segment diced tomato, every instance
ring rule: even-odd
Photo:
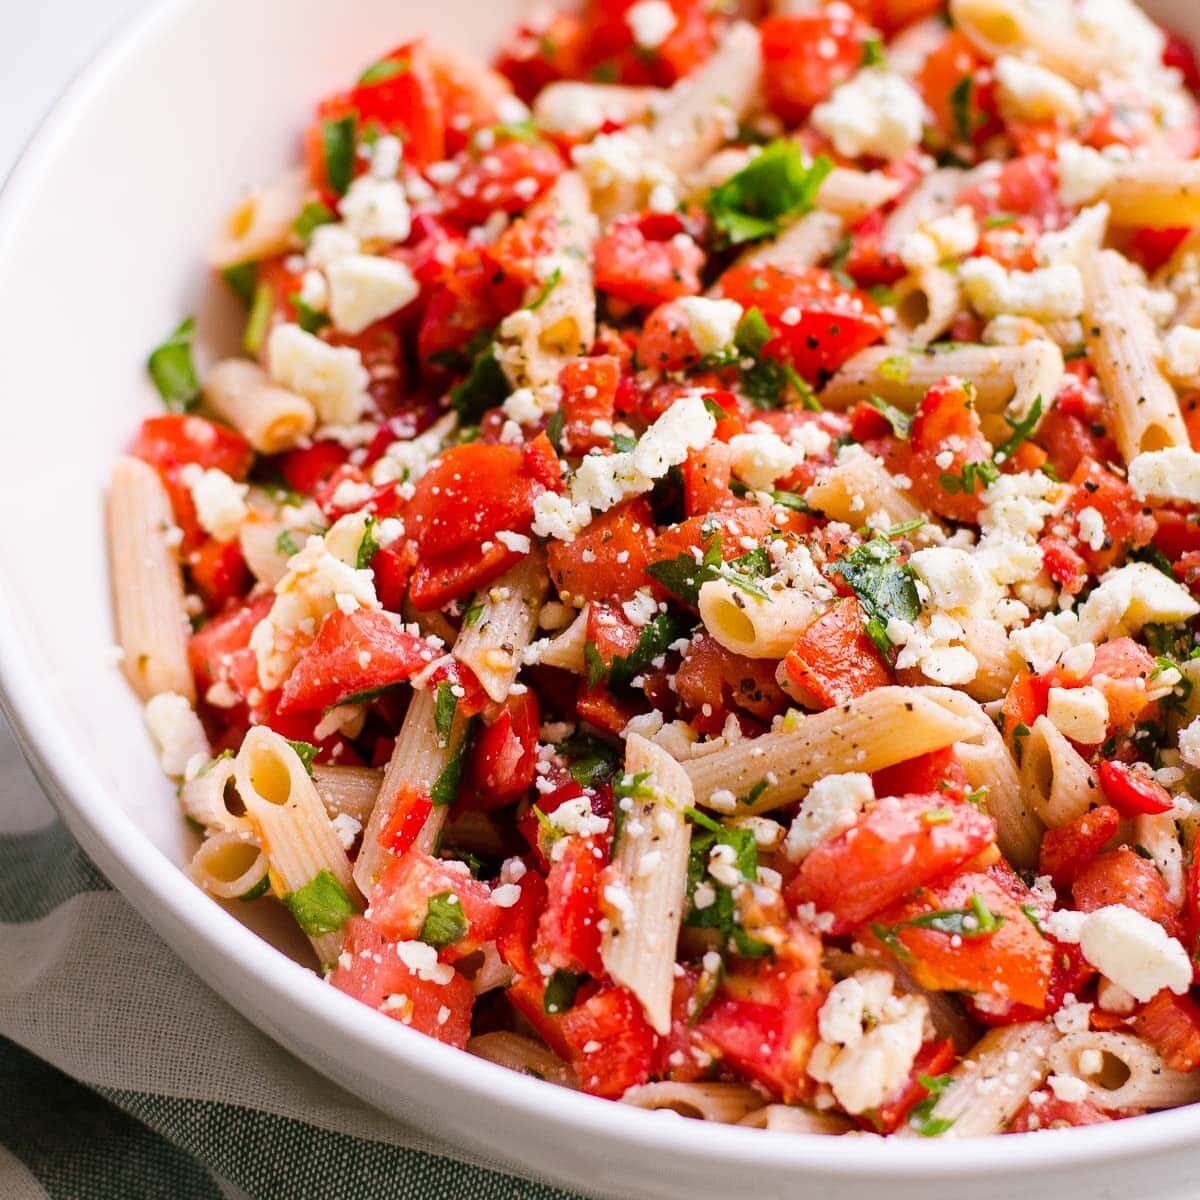
[[[606,840],[598,836],[580,837],[572,835],[566,838],[564,852],[553,858],[547,879],[548,897],[546,907],[539,922],[535,953],[539,960],[547,962],[555,968],[598,975],[602,974],[599,896],[601,874],[608,861]]]
[[[672,998],[670,1031],[658,1038],[652,1075],[677,1082],[692,1082],[704,1077],[710,1064],[710,1057],[694,1027],[704,1011],[705,999],[696,994],[701,977],[698,971],[681,963],[676,970]]]
[[[726,443],[714,441],[699,449],[691,451],[682,468],[684,488],[684,507],[688,516],[703,515],[736,502],[736,498],[731,488],[733,453]]]
[[[842,835],[820,843],[804,861],[784,894],[792,905],[811,900],[819,911],[833,914],[833,934],[846,933],[923,884],[964,863],[995,841],[996,822],[969,804],[950,801],[940,793],[883,798]]]
[[[1057,169],[1055,163],[1044,154],[1032,154],[1006,161],[994,177],[989,175],[985,183],[974,184],[960,194],[958,201],[971,207],[980,222],[1003,213],[1030,216],[1039,221],[1043,229],[1060,227],[1065,221],[1068,212],[1059,198],[1057,188]]]
[[[818,1039],[817,1016],[827,994],[828,980],[821,966],[821,940],[815,935],[792,924],[787,943],[777,957],[745,962],[730,970],[696,1030],[698,1035],[721,1059],[738,1072],[768,1089],[772,1095],[789,1103],[806,1098],[813,1084],[806,1074],[807,1062]]]
[[[478,732],[472,748],[472,805],[486,810],[503,807],[516,799],[532,786],[536,764],[540,723],[537,697],[531,689],[522,693],[510,695],[493,721]]]
[[[1068,1102],[1043,1092],[1038,1094],[1045,1097],[1041,1103],[1035,1104],[1032,1099],[1027,1101],[1009,1123],[1006,1133],[1027,1133],[1044,1130],[1072,1128],[1112,1121],[1113,1117],[1088,1101]]]
[[[208,539],[188,558],[188,567],[193,582],[203,598],[208,612],[218,611],[230,601],[249,590],[251,579],[238,539],[225,542]]]
[[[1173,806],[1172,797],[1165,787],[1147,775],[1138,773],[1124,763],[1116,761],[1101,762],[1098,769],[1099,782],[1107,801],[1124,817],[1133,818],[1139,815],[1154,815],[1170,811]]]
[[[775,336],[762,348],[766,356],[789,362],[809,383],[835,372],[847,359],[881,339],[887,326],[876,304],[864,293],[843,287],[832,274],[818,268],[786,269],[772,265],[748,265],[731,267],[720,279],[724,295],[741,303],[744,309],[758,307]]]
[[[253,450],[243,436],[231,428],[194,415],[169,414],[145,419],[130,450],[132,455],[149,463],[163,473],[172,473],[175,469],[188,464],[196,464],[206,469],[218,469],[238,481],[246,479],[254,458]]]
[[[377,597],[385,610],[398,613],[402,608],[410,576],[415,565],[415,549],[411,542],[401,541],[377,550],[371,561]]]
[[[1176,995],[1164,988],[1147,1002],[1133,1018],[1132,1025],[1135,1033],[1152,1044],[1162,1057],[1167,1067],[1177,1071],[1190,1072],[1200,1066],[1200,1007],[1188,994]]]
[[[439,948],[444,961],[453,961],[466,956],[494,938],[500,927],[502,911],[491,901],[491,890],[486,883],[472,878],[465,864],[433,858],[413,849],[389,862],[371,894],[372,920],[387,937],[400,941],[420,939],[429,914],[430,900],[448,894],[456,897],[465,928],[461,938]]]
[[[428,57],[442,111],[447,155],[452,155],[464,148],[476,131],[497,123],[503,101],[513,93],[507,79],[484,65],[471,55],[437,46],[429,46]]]
[[[870,931],[884,926],[903,949],[905,966],[922,986],[934,990],[968,991],[1040,1008],[1044,1005],[1052,971],[1052,944],[1045,940],[1009,892],[984,872],[961,874],[947,883],[924,886],[915,897],[879,914]],[[972,911],[977,899],[997,921],[997,927],[990,933],[954,933],[912,923],[937,912]]]
[[[564,419],[563,440],[565,448],[571,453],[582,454],[592,449],[612,445],[611,429],[615,410],[615,400],[621,372],[620,361],[614,356],[604,356],[571,360],[560,373],[559,384],[562,389],[561,407]]]
[[[603,684],[593,687],[581,680],[576,699],[576,715],[578,720],[590,724],[607,733],[618,736],[627,724],[643,710],[637,702],[616,696]]]
[[[596,602],[589,605],[587,616],[587,637],[605,668],[609,668],[615,658],[628,656],[637,646],[641,631],[619,608],[604,602]]]
[[[571,542],[551,541],[547,548],[548,569],[558,591],[586,601],[627,598],[646,582],[644,570],[652,558],[654,542],[654,520],[647,501],[639,498],[599,515]]]
[[[636,45],[627,15],[635,0],[607,0],[602,4],[592,5],[582,66],[595,77],[626,84],[668,86],[688,74],[711,54],[715,39],[716,19],[710,6],[697,0],[668,0],[675,19],[674,27],[657,46],[649,48]]]
[[[375,122],[404,141],[404,158],[410,164],[421,167],[446,158],[445,118],[429,47],[422,39],[398,47],[372,65],[351,93],[350,102],[364,123]]]
[[[952,143],[974,145],[999,130],[995,94],[995,86],[990,67],[963,32],[951,29],[925,59],[917,79],[917,85],[943,137]]]
[[[1197,514],[1170,508],[1159,508],[1154,513],[1157,529],[1152,543],[1173,563],[1186,554],[1200,549],[1200,521]]]
[[[890,35],[941,10],[940,0],[848,0],[851,7],[864,16],[870,23]]]
[[[694,365],[700,360],[701,354],[692,336],[690,324],[685,309],[676,302],[669,302],[656,307],[645,320],[637,345],[637,360],[642,366],[663,372],[681,370]]]
[[[421,978],[400,959],[392,942],[387,940],[375,924],[361,917],[352,917],[347,924],[343,955],[329,977],[329,984],[425,1035],[462,1049],[468,1040],[474,996],[470,982],[456,971],[445,984]]]
[[[883,243],[886,215],[882,209],[876,209],[851,227],[850,234],[852,245],[844,263],[844,270],[861,286],[883,285],[888,286],[898,281],[907,272],[904,264],[894,251],[884,249]]]
[[[891,673],[879,650],[865,631],[865,616],[856,597],[847,597],[810,623],[800,635],[784,660],[787,677],[807,697],[811,697],[815,707],[827,708],[891,683]]]
[[[862,47],[869,31],[865,22],[849,9],[842,6],[832,6],[826,9],[789,16],[769,17],[760,24],[764,73],[764,86],[769,107],[789,125],[799,124],[813,107],[827,99],[837,85],[856,73],[862,61]]]
[[[243,701],[251,688],[257,686],[257,667],[254,653],[249,647],[250,637],[255,627],[269,611],[275,598],[269,593],[251,600],[241,607],[229,609],[206,622],[190,639],[188,645],[188,660],[195,678],[198,693],[204,695],[214,683],[224,682],[233,687]]]
[[[1163,29],[1166,40],[1163,51],[1162,62],[1164,66],[1176,69],[1180,72],[1184,86],[1193,93],[1200,92],[1200,69],[1191,41],[1170,29]]]
[[[978,475],[973,475],[969,487],[964,487],[964,472],[970,464],[991,463],[992,446],[983,435],[979,416],[974,406],[973,388],[952,376],[935,384],[927,391],[914,416],[910,436],[912,455],[910,472],[916,494],[939,515],[962,521],[975,521],[980,507],[980,496],[987,482]],[[941,465],[947,452],[953,458],[948,466]],[[946,486],[952,479],[954,490]]]
[[[1075,595],[1082,589],[1087,580],[1089,572],[1086,560],[1063,538],[1053,535],[1046,535],[1039,540],[1039,545],[1042,555],[1043,566],[1052,579],[1059,583],[1067,595]]]
[[[536,870],[528,869],[516,885],[521,893],[519,899],[501,912],[501,927],[496,936],[496,945],[499,956],[521,976],[537,971],[533,951],[539,918],[547,900],[547,890],[544,878]]]
[[[957,1053],[953,1039],[948,1038],[923,1044],[906,1081],[882,1106],[867,1113],[864,1124],[880,1134],[890,1134],[901,1126],[913,1108],[931,1093],[920,1081],[921,1077],[933,1079],[947,1072],[957,1059]]]
[[[941,750],[929,752],[875,772],[872,777],[875,795],[886,796],[926,793],[936,793],[958,800],[963,799],[970,790],[970,784],[966,773],[952,745]]]
[[[286,452],[276,460],[284,480],[291,489],[305,496],[312,496],[320,485],[329,479],[348,459],[348,451],[340,443],[330,440],[318,440],[307,446]]]
[[[380,831],[379,842],[382,847],[397,857],[404,855],[411,849],[433,808],[432,798],[426,793],[406,786],[400,789],[393,804],[392,812],[385,827]]]
[[[1062,520],[1072,522],[1077,541],[1076,550],[1094,573],[1099,573],[1114,565],[1129,549],[1146,545],[1154,536],[1156,524],[1148,509],[1138,500],[1128,483],[1106,468],[1091,460],[1080,461],[1070,480],[1073,490],[1064,510]],[[1105,535],[1104,544],[1097,550],[1078,535],[1078,516],[1086,508],[1096,509],[1102,518]]]
[[[563,1014],[545,1013],[544,998],[548,980],[536,972],[519,976],[506,991],[506,997],[516,1010],[531,1026],[552,1051],[565,1061],[569,1061],[573,1050],[563,1036],[562,1028]]]
[[[730,712],[739,709],[766,722],[786,706],[786,697],[775,680],[775,660],[749,658],[729,651],[708,634],[702,634],[691,641],[676,672],[675,687],[680,703],[690,711],[697,728],[710,733],[718,732]]]
[[[1047,830],[1042,839],[1039,856],[1039,870],[1041,874],[1049,875],[1056,888],[1067,888],[1115,835],[1120,824],[1120,815],[1114,807],[1104,805],[1089,810],[1063,825]]]
[[[1123,904],[1164,926],[1169,933],[1174,933],[1178,923],[1178,913],[1168,897],[1162,878],[1153,863],[1142,858],[1132,849],[1123,846],[1099,855],[1086,866],[1073,882],[1072,893],[1077,910],[1091,912],[1110,905]]]
[[[700,272],[705,260],[704,252],[695,241],[680,229],[661,238],[653,236],[648,222],[635,215],[616,218],[594,248],[595,282],[597,289],[632,305],[651,306],[684,296],[697,294],[700,290]]]
[[[303,653],[285,683],[279,706],[279,712],[309,711],[328,708],[358,694],[375,691],[407,680],[433,662],[440,654],[426,639],[406,631],[398,619],[383,611],[360,608],[348,613],[336,610],[325,618],[315,640]]]
[[[1083,676],[1074,676],[1061,667],[1055,668],[1046,678],[1055,686],[1071,687],[1089,684],[1102,691],[1108,704],[1110,728],[1124,728],[1140,718],[1148,704],[1146,683],[1158,664],[1147,649],[1128,637],[1112,638],[1099,645],[1091,668]]]
[[[656,1040],[656,1035],[643,1014],[640,1002],[624,987],[607,986],[565,1014],[561,1023],[562,1035],[570,1050],[570,1060],[583,1090],[589,1094],[616,1100],[629,1088],[649,1081]]]
[[[494,212],[519,213],[544,193],[564,169],[563,159],[556,149],[547,142],[513,140],[502,143],[478,157],[468,158],[457,177],[443,192],[445,216],[469,224],[485,221]]]

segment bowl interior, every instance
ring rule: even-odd
[[[125,36],[77,84],[58,115],[40,131],[0,203],[0,327],[4,332],[0,387],[6,409],[0,456],[0,676],[9,713],[79,837],[151,920],[157,903],[163,931],[220,986],[211,942],[226,935],[242,955],[248,948],[172,868],[186,862],[194,847],[148,743],[138,705],[115,666],[101,499],[112,461],[158,400],[142,369],[146,354],[185,314],[196,313],[204,349],[231,345],[240,318],[231,299],[213,284],[202,259],[210,234],[240,189],[295,162],[310,105],[391,46],[422,33],[471,53],[487,55],[523,7],[514,0],[356,0],[352,6],[304,0],[170,0]],[[663,1132],[663,1122],[555,1093],[465,1059],[461,1086],[513,1110],[514,1129],[538,1105],[629,1145],[709,1151],[727,1161],[821,1161],[847,1176],[878,1157],[870,1146],[801,1143],[721,1130]],[[260,946],[255,971],[268,996],[295,988],[311,1022],[304,1038],[271,1028],[296,1050],[326,1042],[326,1057],[338,1058],[328,1041],[344,1033],[393,1056],[395,1066],[422,1064],[446,1081],[458,1071],[441,1047],[423,1045],[367,1011],[349,1016],[313,983],[276,969],[277,954]],[[255,906],[249,920],[286,952],[308,961],[291,923],[272,919],[268,906]],[[1149,8],[1200,40],[1200,10],[1193,0],[1161,0]],[[907,1148],[891,1161],[913,1165],[912,1149],[964,1170],[995,1155],[940,1147]],[[1200,1127],[1198,1118],[1183,1112],[1134,1123],[1171,1143]],[[400,1102],[363,1067],[360,1090],[395,1110]],[[1107,1145],[1149,1140],[1123,1125],[1107,1134]],[[566,1145],[539,1149],[534,1156],[569,1163]],[[1065,1161],[1074,1155],[1043,1149],[1033,1157]]]

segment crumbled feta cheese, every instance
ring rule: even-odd
[[[571,542],[591,520],[592,512],[588,504],[572,500],[569,496],[548,491],[540,494],[534,501],[532,530],[537,536]]]
[[[770,489],[776,480],[792,472],[799,462],[803,461],[804,453],[772,432],[758,433],[736,434],[728,443],[732,458],[732,469],[735,476],[755,490]]]
[[[360,248],[359,240],[344,224],[328,223],[316,227],[311,233],[306,255],[307,262],[316,268],[326,268],[342,257],[359,252]]]
[[[411,233],[411,215],[407,198],[403,186],[395,180],[379,179],[365,174],[353,181],[339,204],[342,220],[350,231],[361,241],[403,242]]]
[[[826,776],[816,781],[807,793],[785,839],[784,852],[789,861],[797,862],[804,858],[820,843],[849,829],[867,804],[874,799],[874,789],[869,775],[851,772]]]
[[[1081,927],[1079,944],[1086,960],[1106,977],[1144,1003],[1166,987],[1179,996],[1187,992],[1192,978],[1192,967],[1186,951],[1176,939],[1167,935],[1161,925],[1125,905],[1118,904],[1108,906],[1088,914]]]
[[[555,827],[566,833],[585,837],[605,832],[609,826],[608,818],[592,814],[590,799],[585,795],[565,802],[552,812],[548,818]]]
[[[211,468],[206,469],[193,462],[181,468],[180,478],[189,489],[199,523],[204,530],[219,541],[228,541],[234,538],[249,515],[249,510],[245,500],[249,486],[237,482],[219,469]]]
[[[1200,329],[1182,325],[1170,329],[1163,339],[1163,365],[1168,375],[1177,380],[1190,381],[1200,378]]]
[[[342,812],[332,818],[330,823],[343,849],[349,851],[362,830],[362,823],[351,814]]]
[[[677,19],[673,10],[666,0],[639,0],[625,13],[625,19],[637,45],[644,49],[653,50],[659,47],[671,34],[677,26]]]
[[[383,134],[377,138],[371,147],[370,164],[370,174],[377,179],[388,180],[396,176],[402,160],[403,146],[400,139],[390,134]]]
[[[899,250],[899,257],[910,270],[932,267],[944,261],[963,257],[974,249],[979,239],[979,231],[972,208],[960,206],[951,213],[942,215],[922,224],[904,239]]]
[[[1196,717],[1184,728],[1180,730],[1178,737],[1178,748],[1182,759],[1189,766],[1196,769],[1200,769],[1200,717]]]
[[[527,535],[519,534],[509,530],[502,530],[496,533],[496,539],[513,553],[526,554],[530,552],[532,543]]]
[[[691,338],[700,354],[707,355],[715,353],[732,344],[744,310],[738,302],[726,299],[711,299],[701,296],[687,296],[678,301],[687,318]]]
[[[997,84],[997,98],[1006,121],[1035,121],[1052,120],[1073,125],[1084,116],[1083,101],[1079,90],[1063,77],[1038,64],[1009,55],[1001,55],[992,65]]]
[[[1107,538],[1103,515],[1095,508],[1091,506],[1085,506],[1078,514],[1079,535],[1082,542],[1097,552],[1103,549]]]
[[[421,941],[403,941],[396,943],[395,947],[397,956],[419,979],[441,985],[448,984],[454,977],[455,972],[453,966],[439,962],[437,949]]]
[[[939,546],[918,550],[910,556],[909,562],[916,574],[929,590],[931,608],[947,612],[985,616],[990,614],[1001,597],[1001,590],[970,552],[960,548]]]
[[[1069,206],[1074,207],[1093,202],[1115,177],[1115,167],[1113,161],[1091,148],[1072,141],[1065,141],[1057,146],[1058,186],[1059,198]]]
[[[1091,686],[1067,689],[1051,687],[1048,694],[1047,717],[1058,730],[1071,740],[1088,746],[1101,744],[1107,735],[1109,712],[1107,701],[1103,692]]]
[[[831,139],[838,153],[850,158],[868,155],[891,159],[901,158],[921,141],[925,116],[925,106],[920,96],[903,76],[880,67],[871,67],[859,71],[852,79],[838,87],[829,100],[817,106],[812,112],[812,126]]]
[[[1075,643],[1137,633],[1145,624],[1178,624],[1200,613],[1200,606],[1186,589],[1148,563],[1130,563],[1106,572],[1077,613],[1061,613],[1054,620]]]
[[[364,409],[369,378],[356,348],[332,346],[294,324],[280,324],[273,329],[267,343],[268,373],[275,382],[307,398],[317,411],[322,422],[345,425],[357,420]]]
[[[335,328],[350,334],[357,334],[376,322],[407,306],[419,294],[419,286],[407,265],[395,260],[373,255],[354,254],[340,258],[327,268],[330,296],[329,309]]]
[[[1038,620],[1021,629],[1014,630],[1010,635],[1010,643],[1021,655],[1032,671],[1039,674],[1051,669],[1071,646],[1071,641],[1052,621]]]
[[[160,765],[165,774],[174,777],[190,776],[208,760],[210,751],[208,741],[201,723],[187,698],[174,692],[162,692],[152,697],[145,705],[144,716],[148,728],[159,750]]]
[[[1089,1094],[1089,1088],[1083,1080],[1073,1076],[1051,1075],[1046,1080],[1047,1085],[1059,1101],[1070,1103],[1076,1103],[1085,1100]]]
[[[963,263],[958,274],[966,296],[974,309],[983,316],[992,317],[1002,314],[1022,315],[1044,320],[1059,320],[1077,317],[1083,311],[1083,284],[1078,268],[1070,263],[1040,268],[1033,271],[1007,270],[995,260],[987,257],[975,257]]]
[[[299,295],[301,302],[314,311],[322,312],[327,308],[329,300],[329,291],[325,277],[320,270],[310,268],[305,271],[302,277]]]
[[[1138,454],[1129,465],[1128,474],[1129,483],[1139,499],[1175,500],[1190,503],[1200,502],[1200,454],[1186,446],[1177,446]]]
[[[1086,208],[1069,224],[1063,229],[1051,231],[1040,236],[1036,245],[1036,254],[1040,264],[1047,266],[1070,263],[1079,268],[1102,247],[1106,234],[1110,211],[1109,204],[1099,203]]]

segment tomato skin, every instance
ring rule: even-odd
[[[404,159],[419,168],[446,157],[446,129],[443,108],[428,46],[422,39],[399,46],[379,61],[403,65],[404,69],[378,82],[357,85],[350,94],[350,106],[358,111],[362,123],[374,121],[401,137],[404,143]]]
[[[812,900],[818,911],[832,914],[834,936],[851,930],[930,880],[967,861],[995,841],[995,821],[968,804],[948,802],[944,794],[934,793],[882,798],[845,833],[820,843],[805,859],[784,893],[791,905]],[[945,809],[951,813],[949,821],[932,824],[923,819],[928,811]]]
[[[586,1094],[617,1100],[629,1088],[649,1081],[657,1037],[644,1017],[641,1006],[633,994],[623,987],[607,986],[565,1014],[561,1020],[562,1036],[569,1050],[569,1059]]]
[[[602,976],[604,972],[600,951],[600,879],[608,860],[607,840],[599,836],[580,837],[571,835],[565,839],[565,850],[552,861],[547,879],[548,897],[546,907],[539,922],[534,956],[556,968]]]
[[[715,440],[701,449],[691,451],[682,468],[684,487],[684,507],[688,516],[701,516],[719,508],[727,507],[737,501],[731,488],[733,455],[727,444]]]
[[[578,455],[611,444],[611,426],[615,413],[615,401],[621,373],[621,362],[612,354],[573,360],[562,369],[558,380],[563,392],[561,403],[564,419],[563,437],[565,449]],[[602,428],[607,427],[610,432],[596,432],[597,422]]]
[[[1082,589],[1087,580],[1089,572],[1087,563],[1079,553],[1063,538],[1053,535],[1046,535],[1039,540],[1039,548],[1042,554],[1043,566],[1052,579],[1059,583],[1068,595],[1075,595]]]
[[[327,481],[337,469],[347,462],[349,451],[339,443],[331,440],[318,440],[308,446],[286,452],[276,459],[282,476],[290,489],[306,496],[313,496],[320,485]]]
[[[342,702],[350,696],[405,681],[435,661],[440,653],[423,638],[406,632],[392,616],[378,610],[358,609],[348,614],[337,609],[325,618],[315,640],[304,652],[285,682],[279,706],[280,713],[321,710]],[[368,658],[365,667],[359,657],[365,654]]]
[[[938,515],[961,521],[977,520],[984,481],[976,476],[971,491],[948,491],[943,482],[945,476],[957,476],[961,481],[966,464],[990,462],[993,448],[983,434],[979,417],[973,405],[971,391],[960,379],[948,377],[930,388],[918,407],[912,423],[910,438],[912,457],[910,468],[914,492]],[[947,467],[940,466],[937,459],[947,451],[953,455],[953,462]]]
[[[868,27],[858,15],[846,8],[833,8],[791,16],[771,16],[760,24],[764,73],[764,86],[769,107],[789,125],[798,125],[813,107],[829,98],[836,86],[852,76],[859,68]]]
[[[1062,826],[1047,830],[1043,837],[1039,853],[1039,873],[1050,876],[1056,888],[1068,888],[1088,864],[1117,833],[1121,817],[1117,809],[1106,804],[1089,810]]]
[[[1164,926],[1168,933],[1174,934],[1178,927],[1178,913],[1167,896],[1165,886],[1155,866],[1126,846],[1099,855],[1080,872],[1072,886],[1072,895],[1078,911],[1091,912],[1109,905],[1124,904]]]
[[[1016,900],[987,873],[963,873],[947,883],[927,885],[915,897],[878,915],[878,924],[893,929],[897,940],[907,952],[905,963],[920,984],[932,990],[969,991],[1041,1009],[1045,1004],[1052,971],[1052,946],[1027,919]],[[975,937],[960,937],[929,928],[903,924],[932,912],[967,908],[972,896],[979,896],[991,913],[1004,921],[994,933]],[[869,930],[859,936],[875,938]]]
[[[134,456],[147,462],[165,475],[174,474],[179,467],[194,463],[205,469],[218,469],[238,481],[244,480],[248,474],[254,458],[253,450],[243,436],[232,429],[198,416],[183,414],[168,414],[144,419],[129,452]]]
[[[466,224],[484,222],[493,212],[520,213],[546,191],[566,166],[555,147],[540,141],[531,143],[515,140],[502,143],[477,159],[469,157],[458,176],[443,192],[444,212],[447,218]]]
[[[223,543],[209,537],[188,559],[187,564],[191,578],[204,600],[208,612],[218,611],[231,601],[247,592],[251,584],[251,578],[237,538]]]
[[[872,780],[876,796],[892,796],[922,793],[937,793],[958,800],[963,799],[971,789],[967,775],[952,746],[892,765],[872,774]]]
[[[692,336],[686,312],[679,303],[670,302],[657,306],[644,321],[637,345],[637,362],[643,366],[664,372],[684,369],[698,363],[701,355]]]
[[[645,499],[638,498],[597,516],[572,542],[552,541],[547,548],[548,570],[558,590],[587,601],[628,598],[646,582],[644,571],[654,554],[654,518]]]
[[[684,296],[695,295],[700,291],[700,272],[705,260],[705,253],[691,237],[683,233],[682,223],[677,223],[677,231],[664,237],[654,236],[650,218],[661,224],[657,214],[649,214],[647,218],[632,216],[616,218],[596,244],[594,250],[595,288],[635,306],[652,306]]]
[[[379,833],[379,844],[391,854],[398,857],[405,855],[412,847],[433,808],[431,796],[410,787],[402,787],[393,804],[393,810],[386,826]]]
[[[1149,777],[1135,773],[1128,765],[1117,761],[1107,761],[1100,764],[1098,770],[1099,783],[1107,801],[1124,817],[1131,818],[1141,815],[1151,815],[1165,813],[1173,808],[1173,800],[1165,787]]]
[[[865,1114],[862,1124],[867,1128],[884,1135],[892,1133],[902,1125],[913,1108],[931,1093],[920,1082],[920,1076],[935,1078],[947,1072],[956,1063],[957,1053],[953,1039],[946,1039],[924,1043],[915,1059],[908,1079],[882,1106]]]
[[[509,696],[495,719],[478,734],[472,748],[472,768],[471,779],[474,786],[473,805],[488,810],[504,807],[526,792],[533,784],[537,755],[540,716],[536,694],[531,689],[522,693]]]
[[[504,99],[511,95],[511,86],[503,76],[484,65],[475,56],[438,46],[428,46],[427,54],[441,108],[447,155],[453,155],[464,148],[478,130],[499,123],[498,110]]]
[[[1080,462],[1070,480],[1073,491],[1064,509],[1061,520],[1068,523],[1074,535],[1074,547],[1093,573],[1100,573],[1117,563],[1129,549],[1147,544],[1154,536],[1156,524],[1149,512],[1136,497],[1128,483],[1106,468],[1092,460],[1086,459]],[[1104,545],[1098,550],[1079,537],[1078,514],[1088,507],[1098,510],[1103,520],[1105,535]]]
[[[733,267],[720,278],[724,296],[740,302],[746,311],[757,306],[775,336],[762,348],[765,355],[791,364],[810,384],[836,371],[848,358],[883,338],[887,326],[876,304],[865,293],[845,288],[828,272],[818,268],[786,269],[772,265],[750,265]]]
[[[1176,995],[1164,988],[1144,1005],[1133,1019],[1132,1024],[1135,1033],[1151,1043],[1160,1054],[1169,1068],[1178,1071],[1190,1072],[1200,1066],[1200,1006],[1188,994]]]
[[[1046,154],[1037,153],[1007,160],[994,178],[989,177],[986,184],[978,184],[963,190],[957,201],[971,207],[978,221],[984,224],[988,217],[1000,214],[1014,214],[1033,218],[1042,229],[1062,227],[1069,212],[1058,197],[1056,164]]]
[[[539,917],[546,904],[547,892],[545,880],[536,870],[528,869],[518,882],[520,896],[515,904],[502,911],[501,926],[496,938],[496,946],[501,958],[519,975],[527,975],[537,971],[533,951]]]
[[[951,30],[926,58],[918,75],[917,84],[926,104],[934,115],[936,125],[941,134],[954,142],[961,142],[965,131],[959,128],[960,118],[951,97],[958,94],[965,78],[971,80],[968,98],[967,120],[970,127],[969,141],[975,144],[999,130],[994,85],[989,67],[966,36],[958,30]]]
[[[249,601],[241,607],[231,608],[207,621],[190,639],[188,645],[188,660],[195,678],[198,695],[203,696],[214,683],[224,682],[233,687],[243,702],[251,688],[258,686],[256,658],[253,651],[249,649],[249,641],[254,628],[270,609],[275,598],[271,593]]]
[[[451,962],[467,956],[485,942],[492,940],[500,927],[502,911],[491,902],[491,889],[486,883],[473,879],[464,864],[434,858],[410,849],[404,856],[391,859],[377,883],[370,898],[373,922],[385,936],[397,941],[418,939],[426,919],[429,899],[446,892],[452,892],[458,899],[468,928],[461,939],[440,949],[439,954],[443,961]]]
[[[1050,1094],[1042,1104],[1034,1105],[1031,1101],[1027,1101],[1009,1123],[1006,1133],[1028,1133],[1051,1129],[1073,1128],[1113,1121],[1112,1116],[1088,1102],[1065,1102]]]
[[[708,733],[717,733],[730,713],[739,710],[763,721],[768,721],[786,706],[786,697],[775,678],[774,660],[753,659],[730,652],[708,634],[702,634],[691,641],[676,672],[675,687],[680,704],[689,711],[695,728]]]
[[[865,616],[855,596],[840,600],[827,612],[809,623],[783,660],[788,677],[806,696],[816,700],[815,707],[827,708],[891,683],[891,672],[878,649],[865,632]]]

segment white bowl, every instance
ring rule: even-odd
[[[282,1045],[346,1087],[405,1121],[594,1195],[704,1199],[752,1191],[756,1198],[889,1196],[890,1200],[1008,1199],[1018,1176],[1024,1197],[1095,1197],[1098,1176],[1111,1196],[1190,1197],[1200,1165],[1200,1107],[1033,1138],[907,1143],[773,1134],[688,1122],[564,1092],[428,1040],[329,988],[281,949],[268,943],[194,888],[179,869],[191,850],[170,789],[158,771],[133,698],[111,660],[112,635],[100,503],[112,459],[157,404],[141,367],[147,350],[185,313],[196,311],[209,342],[230,336],[232,312],[207,278],[201,257],[215,223],[244,184],[270,176],[299,151],[298,134],[313,101],[386,49],[421,31],[468,50],[486,54],[521,7],[515,2],[356,0],[171,0],[134,25],[76,81],[34,141],[0,200],[0,392],[5,407],[0,445],[0,681],[5,709],[42,783],[80,843],[155,929],[211,986]],[[1200,39],[1200,13],[1192,0],[1164,0],[1151,7]]]

